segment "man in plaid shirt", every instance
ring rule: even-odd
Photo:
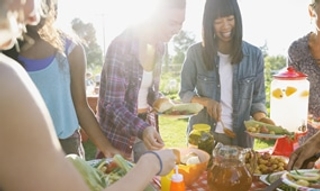
[[[153,102],[160,97],[159,88],[162,58],[165,51],[164,43],[168,42],[174,34],[179,32],[185,19],[186,0],[159,0],[159,4],[153,14],[144,22],[128,28],[121,34],[112,41],[108,48],[104,64],[101,75],[98,106],[97,117],[103,131],[114,147],[122,151],[125,157],[130,158],[133,154],[135,162],[146,150],[157,150],[163,148],[164,144],[158,130],[158,120],[156,114],[150,112]]]

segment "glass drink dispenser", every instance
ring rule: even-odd
[[[288,67],[287,70],[282,71],[277,74],[273,76],[274,78],[271,83],[270,100],[270,118],[274,121],[276,125],[281,126],[291,132],[297,132],[307,125],[308,110],[309,88],[309,82],[306,75],[300,72],[295,71],[292,67]]]

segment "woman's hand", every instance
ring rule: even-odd
[[[259,122],[266,123],[266,124],[275,125],[274,121],[267,117],[264,117],[260,119]]]
[[[216,121],[220,121],[221,117],[221,107],[220,103],[212,99],[207,98],[207,100],[205,106],[209,115]]]

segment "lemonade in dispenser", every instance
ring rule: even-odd
[[[309,89],[309,82],[306,75],[300,72],[298,72],[291,67],[289,67],[285,70],[284,70],[273,76],[274,78],[271,83],[270,98],[270,118],[274,121],[276,125],[281,126],[291,132],[297,132],[307,126],[308,111]]]

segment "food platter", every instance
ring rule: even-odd
[[[289,159],[288,157],[277,155],[271,155],[271,158],[265,160],[261,162],[261,165],[258,160],[258,166],[260,165],[267,166],[265,167],[269,168],[273,166],[277,166],[277,168],[270,170],[269,169],[264,171],[260,171],[259,173],[256,172],[255,171],[253,175],[255,176],[259,176],[266,175],[278,172],[281,172],[286,169]],[[267,160],[269,164],[264,164]],[[280,164],[281,163],[283,164]]]
[[[259,133],[255,133],[247,131],[245,132],[247,133],[252,137],[262,139],[260,138],[265,139],[277,139],[286,137],[288,135],[279,135],[275,134]]]
[[[106,181],[107,186],[112,184],[117,181],[122,177],[132,168],[134,164],[129,161],[122,158],[123,157],[114,156],[114,158],[95,159],[87,161],[86,161],[90,166],[102,171],[104,174],[105,172],[104,177]],[[157,190],[154,185],[150,182],[143,191],[155,191]],[[103,169],[103,166],[107,166],[107,169]],[[101,163],[105,163],[105,165],[101,166]],[[117,163],[121,161],[121,165]],[[106,170],[111,167],[111,170]]]
[[[244,124],[246,128],[246,132],[251,136],[255,138],[273,139],[277,139],[281,138],[288,137],[292,138],[294,135],[294,133],[292,132],[287,131],[289,130],[282,128],[284,127],[269,124],[260,122],[254,120],[250,120],[248,121],[244,121]]]
[[[317,182],[315,187],[315,183],[314,186],[304,186],[301,182],[300,180],[305,180],[304,178],[309,177],[313,177],[310,175],[319,176],[320,178],[320,170],[318,169],[301,169],[301,170],[286,172],[281,176],[283,183],[298,190],[303,191],[318,191],[320,190],[320,186],[319,179]],[[303,177],[302,179],[298,180],[291,177],[290,174],[294,174]],[[307,181],[310,183],[311,185],[311,181]]]
[[[261,152],[255,151],[255,155],[250,154],[246,154],[245,158],[245,162],[247,166],[253,164],[255,164],[252,174],[254,175],[252,176],[259,176],[271,174],[276,172],[280,172],[286,170],[289,159],[288,157],[280,155],[273,155],[269,152]]]

